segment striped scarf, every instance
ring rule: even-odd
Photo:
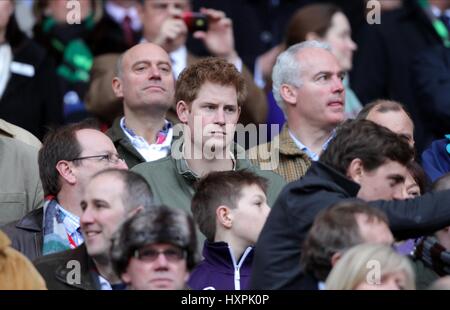
[[[434,236],[429,236],[423,238],[417,245],[414,253],[414,257],[421,260],[426,266],[432,269],[440,276],[450,275],[450,252],[445,249],[438,241]]]

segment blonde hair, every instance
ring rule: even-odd
[[[365,243],[353,247],[346,252],[333,268],[328,277],[325,285],[327,290],[350,290],[355,289],[357,285],[366,280],[369,272],[372,270],[368,263],[373,260],[380,264],[381,277],[390,273],[403,272],[406,278],[405,289],[411,290],[415,289],[415,275],[412,267],[408,259],[395,252],[391,247],[380,244],[371,244]]]
[[[0,231],[0,290],[46,290],[46,283],[34,266],[25,256],[11,247],[11,242],[7,235]]]

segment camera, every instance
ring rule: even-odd
[[[207,31],[208,27],[208,20],[206,15],[202,13],[196,12],[185,12],[182,14],[182,18],[186,25],[188,29],[188,31],[192,33],[198,31]]]

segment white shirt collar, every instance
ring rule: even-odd
[[[123,24],[122,23],[124,19],[127,14],[131,19],[131,26],[134,31],[138,31],[142,28],[142,24],[139,17],[137,10],[135,6],[131,6],[130,8],[125,8],[114,3],[110,1],[107,1],[105,8],[106,11],[112,18],[114,20],[119,24]]]
[[[12,51],[10,45],[6,43],[7,44],[0,44],[0,98],[1,98],[5,90],[9,80],[11,74],[10,69],[11,63],[13,58]]]
[[[169,54],[172,64],[172,70],[176,79],[177,79],[179,75],[186,66],[187,68],[187,49],[185,45],[184,45]]]
[[[125,128],[125,116],[120,121],[120,126],[122,130],[133,146],[139,153],[147,162],[154,161],[166,157],[170,152],[171,145],[173,138],[173,128],[169,129],[166,137],[163,143],[159,144],[149,144],[143,137],[136,135],[132,136]],[[165,120],[165,124],[168,125],[169,121]]]
[[[305,145],[298,139],[295,136],[289,129],[288,131],[290,136],[296,145],[301,151],[305,152],[308,157],[313,161],[318,161],[319,159],[320,154],[317,154]],[[327,147],[329,143],[335,135],[335,131],[333,131],[329,138],[326,140],[322,146],[322,151],[324,151]]]
[[[100,290],[112,290],[112,287],[108,280],[103,277],[99,274],[98,273],[98,277],[100,286]]]
[[[325,282],[321,281],[319,281],[318,284],[318,290],[326,290]]]

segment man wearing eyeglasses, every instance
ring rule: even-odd
[[[192,218],[183,211],[162,206],[145,213],[141,213],[126,221],[115,235],[111,249],[111,259],[115,271],[127,285],[128,288],[139,290],[176,290],[185,289],[189,273],[196,264],[196,233]]]
[[[94,174],[102,170],[109,168],[127,169],[125,162],[117,156],[117,152],[112,142],[107,136],[97,129],[96,125],[89,122],[84,122],[65,126],[49,133],[46,137],[38,157],[39,172],[44,191],[45,201],[43,208],[39,208],[30,212],[18,221],[12,222],[2,228],[12,241],[12,247],[21,252],[31,260],[39,256],[74,248],[82,244],[84,239],[80,230],[80,223],[81,210],[80,205],[87,183]]]
[[[110,251],[112,236],[124,221],[140,212],[154,208],[153,198],[149,187],[141,176],[126,170],[114,169],[108,169],[99,172],[92,177],[81,202],[82,215],[80,219],[81,229],[85,240],[84,244],[75,249],[40,257],[34,262],[37,269],[45,279],[48,290],[103,290],[122,289],[123,285],[120,279],[115,274],[112,268],[110,257]]]

